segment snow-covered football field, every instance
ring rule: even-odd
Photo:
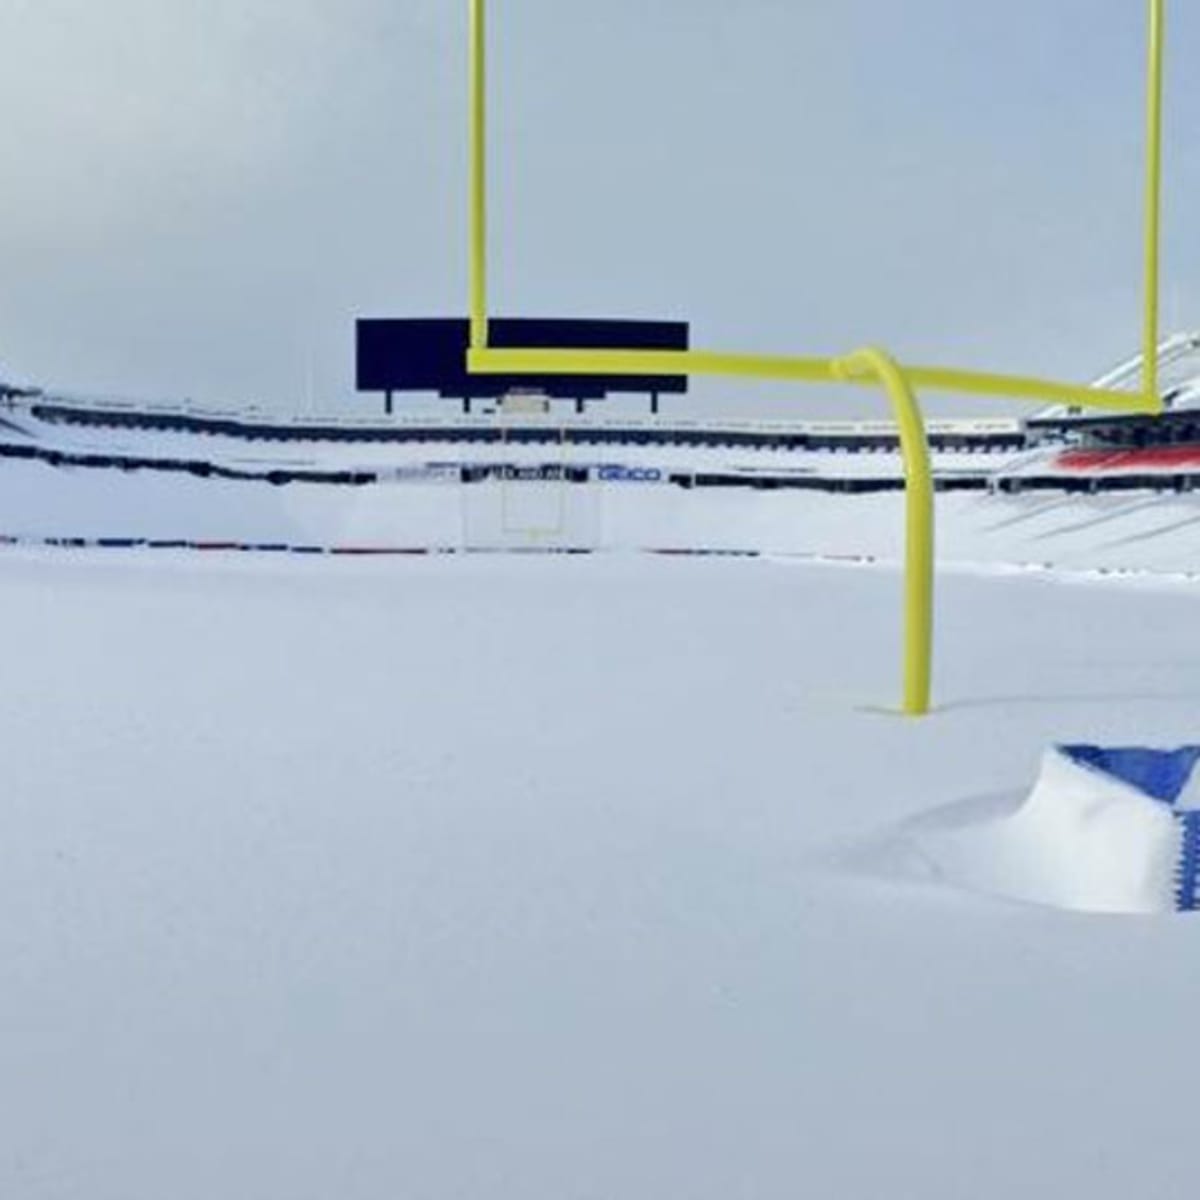
[[[935,717],[918,723],[888,715],[898,691],[899,579],[893,569],[614,554],[591,557],[469,556],[379,561],[9,550],[0,557],[0,595],[5,613],[0,898],[0,1195],[18,1200],[467,1200],[717,1200],[1193,1196],[1191,1033],[1200,996],[1192,921],[1085,917],[996,900],[902,872],[902,823],[933,810],[974,806],[1028,789],[1044,746],[1059,740],[1171,743],[1196,740],[1200,695],[1196,584],[1086,581],[1001,571],[941,575]]]

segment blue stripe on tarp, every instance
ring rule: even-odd
[[[1173,806],[1187,786],[1200,758],[1200,746],[1187,746],[1172,750],[1158,750],[1141,747],[1102,747],[1090,745],[1062,745],[1059,750],[1074,762],[1099,770],[1132,786],[1152,798]]]
[[[1182,830],[1182,848],[1177,876],[1176,909],[1180,912],[1194,912],[1200,909],[1200,845],[1200,812],[1177,813]]]

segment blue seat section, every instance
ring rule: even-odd
[[[1103,772],[1131,785],[1150,797],[1173,806],[1187,786],[1200,758],[1200,746],[1187,746],[1172,750],[1158,750],[1141,747],[1110,748],[1087,745],[1063,745],[1058,748],[1073,761]]]

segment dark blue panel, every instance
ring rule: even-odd
[[[1176,909],[1182,912],[1194,912],[1200,909],[1200,812],[1187,812],[1176,815],[1182,826],[1182,845],[1176,880]]]
[[[687,393],[687,375],[617,376],[488,376],[468,374],[465,366],[470,324],[465,319],[366,319],[357,321],[357,389],[366,392],[431,391],[450,398],[496,398],[517,390],[538,391],[555,398],[599,398],[611,393]],[[684,322],[650,322],[623,320],[525,319],[500,318],[491,320],[489,338],[492,348],[655,350],[688,350],[690,326]]]

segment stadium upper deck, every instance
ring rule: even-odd
[[[855,491],[901,486],[897,428],[889,421],[690,420],[673,416],[611,417],[575,414],[536,396],[514,395],[475,415],[347,417],[283,416],[252,407],[213,409],[186,403],[147,403],[0,384],[0,458],[34,458],[54,465],[185,470],[192,474],[266,479],[277,484],[302,480],[361,483],[428,466],[431,458],[469,481],[485,470],[554,468],[581,478],[621,463],[688,486],[819,487]],[[1168,413],[1160,418],[1086,415],[1068,408],[1048,409],[1025,421],[1014,418],[930,421],[928,428],[936,475],[942,488],[1189,488],[1200,479],[1200,332],[1167,338],[1159,354]],[[1107,387],[1136,387],[1141,357],[1126,361],[1095,381]]]

